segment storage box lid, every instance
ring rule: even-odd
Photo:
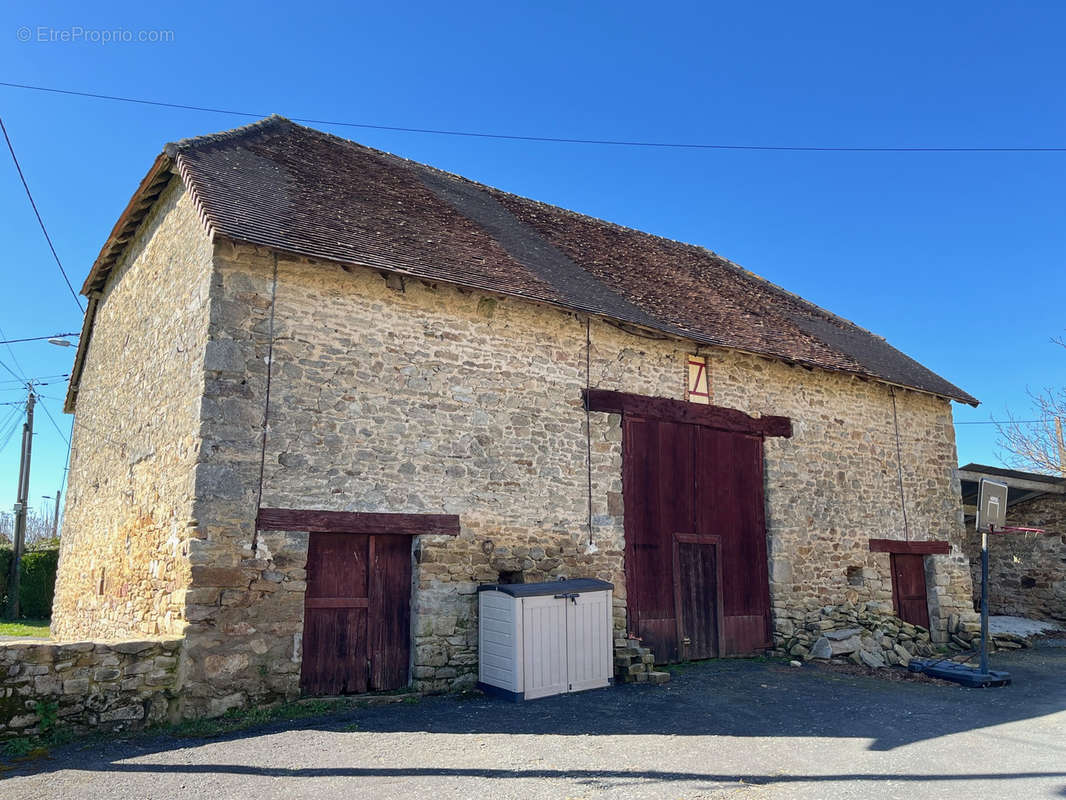
[[[499,591],[514,597],[527,597],[598,591],[613,590],[613,584],[602,580],[590,578],[576,578],[571,579],[532,583],[512,584],[484,584],[478,586],[478,591]]]

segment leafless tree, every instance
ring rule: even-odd
[[[49,508],[29,509],[27,516],[25,541],[27,550],[33,550],[55,546],[58,542],[53,536],[53,520]],[[0,512],[0,546],[11,546],[14,534],[14,514],[10,512]]]
[[[1066,424],[1066,387],[1044,389],[1038,392],[1026,390],[1032,402],[1032,411],[1027,413],[1036,421],[1021,421],[1008,411],[1008,421],[997,423],[1000,447],[1005,461],[1021,469],[1048,474],[1066,476],[1066,444],[1064,440],[1064,428]],[[1059,338],[1051,340],[1057,345],[1066,348],[1066,340]]]

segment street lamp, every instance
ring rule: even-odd
[[[73,342],[63,338],[48,338],[47,341],[48,343],[56,346],[64,347],[68,347],[73,346]]]

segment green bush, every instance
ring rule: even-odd
[[[19,600],[20,604],[20,615],[25,618],[36,619],[48,619],[51,615],[59,552],[57,547],[25,552],[21,563]],[[8,583],[11,561],[13,554],[11,548],[0,548],[0,617],[6,610],[8,599]]]

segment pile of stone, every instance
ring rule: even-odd
[[[974,650],[980,646],[980,622],[975,620],[964,622],[958,616],[953,614],[948,618],[949,648],[954,651],[963,651]],[[990,651],[1021,649],[1033,646],[1033,635],[1002,631],[991,632],[989,639]]]
[[[848,661],[873,668],[908,665],[912,658],[930,656],[935,652],[927,628],[908,623],[871,605],[859,607],[846,603],[838,606],[826,606],[794,614],[788,619],[778,620],[774,655],[806,660]]]
[[[640,639],[636,637],[616,638],[614,654],[616,682],[629,683],[643,683],[662,684],[668,682],[670,678],[670,673],[663,671],[654,670],[654,655],[649,648],[642,646]]]

